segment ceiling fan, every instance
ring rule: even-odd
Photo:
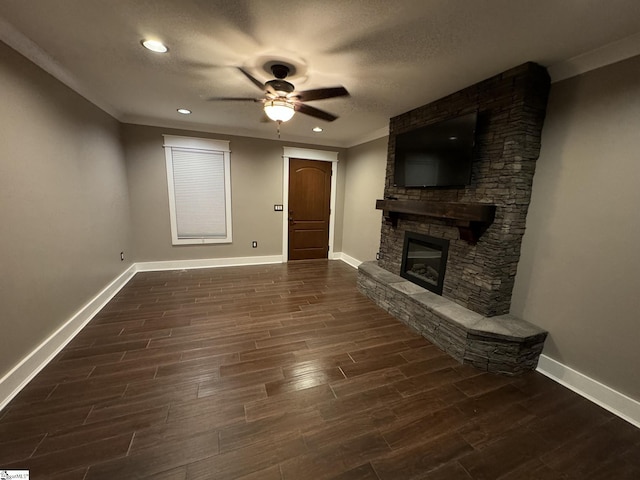
[[[213,97],[208,100],[215,101],[246,101],[259,102],[263,104],[264,112],[268,118],[279,123],[289,121],[296,111],[329,122],[336,120],[337,116],[330,113],[305,104],[304,102],[344,96],[349,96],[349,92],[342,86],[301,91],[295,91],[295,85],[285,80],[292,70],[289,66],[279,63],[270,64],[270,69],[275,78],[268,81],[264,84],[242,68],[238,67],[241,73],[266,94],[263,98],[240,97]]]

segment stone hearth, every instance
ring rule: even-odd
[[[462,363],[467,363],[486,371],[510,375],[516,375],[528,370],[535,369],[546,338],[547,332],[534,325],[509,315],[488,318],[465,308],[449,300],[383,269],[374,262],[366,262],[360,265],[358,272],[358,289],[395,317],[422,335]]]

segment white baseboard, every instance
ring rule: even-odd
[[[142,262],[136,263],[136,272],[192,269],[237,266],[256,265],[280,263],[284,261],[282,255],[274,255],[270,256],[238,257],[224,258],[185,260],[161,261]]]
[[[135,274],[135,268],[133,264],[108,285],[84,306],[72,317],[40,344],[0,379],[0,411],[54,358]]]
[[[351,266],[357,269],[362,262],[359,260],[343,252],[338,252],[333,254],[333,259],[336,259],[341,260]]]
[[[568,388],[632,424],[640,429],[640,402],[633,399],[575,370],[545,355],[541,355],[538,364],[537,371]]]

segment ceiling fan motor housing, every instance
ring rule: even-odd
[[[287,81],[278,79],[274,79],[265,83],[269,86],[274,90],[279,93],[286,94],[292,93],[294,90],[294,85]]]
[[[288,66],[280,64],[274,64],[272,65],[271,66],[271,70],[275,78],[280,79],[284,79],[288,76],[290,72],[290,68]]]

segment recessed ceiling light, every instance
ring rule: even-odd
[[[168,51],[168,47],[165,46],[162,42],[155,40],[144,40],[140,43],[147,49],[157,53],[165,53]]]
[[[449,140],[453,141],[458,139],[458,137],[456,136],[451,136],[450,135]]]
[[[322,132],[324,130],[320,127],[317,126],[313,128],[312,131],[318,133]]]
[[[177,112],[184,115],[188,115],[192,113],[192,111],[188,109],[184,108],[179,108],[178,107]]]

